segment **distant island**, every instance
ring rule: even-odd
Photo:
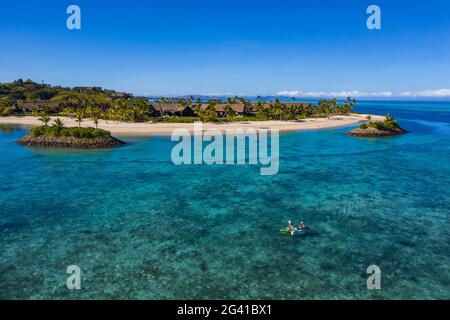
[[[66,128],[61,120],[59,119],[54,120],[54,124],[51,126],[47,125],[51,118],[45,117],[40,118],[44,122],[43,126],[32,128],[28,134],[17,142],[18,144],[31,147],[54,147],[71,148],[90,149],[111,148],[119,146],[124,143],[120,140],[112,137],[110,132],[101,129],[91,128],[72,127]]]
[[[150,100],[145,97],[134,97],[131,93],[118,92],[97,87],[78,87],[70,88],[37,83],[30,80],[24,81],[20,79],[13,82],[0,84],[0,116],[33,115],[65,116],[81,121],[85,119],[91,119],[96,123],[99,119],[134,123],[145,122],[166,122],[191,123],[196,121],[209,122],[263,121],[272,120],[300,120],[308,118],[322,118],[337,115],[347,115],[352,113],[356,103],[354,99],[348,98],[340,103],[337,99],[323,100],[314,105],[308,102],[282,102],[278,99],[271,101],[264,101],[261,97],[257,97],[255,102],[242,97],[236,97],[224,99],[210,99],[206,100],[199,96],[195,97],[167,98],[162,97]]]
[[[353,136],[362,137],[376,137],[393,136],[408,133],[408,131],[400,127],[398,123],[391,115],[387,115],[383,121],[371,121],[370,115],[368,121],[370,122],[361,124],[360,127],[349,132],[349,135]]]

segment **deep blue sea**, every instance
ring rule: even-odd
[[[122,137],[128,144],[115,150],[89,151],[31,149],[16,145],[15,141],[27,133],[27,128],[1,126],[0,132],[0,299],[450,299],[450,102],[402,102],[360,101],[358,111],[379,114],[391,113],[411,134],[387,138],[355,138],[344,135],[350,128],[282,134],[280,138],[280,172],[274,176],[261,176],[259,167],[250,165],[174,166],[169,155],[174,144],[168,137]],[[289,220],[299,223],[302,219],[318,233],[314,236],[293,237],[279,233]],[[81,290],[68,290],[66,285],[68,265],[78,265],[82,271]],[[366,268],[377,264],[381,270],[381,290],[368,290]]]

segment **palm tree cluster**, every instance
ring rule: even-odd
[[[76,97],[69,97],[63,104],[65,107],[62,114],[76,120],[81,128],[82,119],[88,118],[92,120],[97,127],[101,119],[128,122],[141,122],[148,121],[153,115],[153,110],[149,107],[147,99],[143,98],[121,99],[117,99],[109,101],[102,99],[100,95],[91,97],[87,95],[86,96]]]
[[[9,116],[13,114],[14,112],[12,107],[11,106],[11,102],[7,99],[0,99],[0,116]]]
[[[342,115],[351,113],[356,104],[355,99],[347,98],[341,105],[337,99],[327,100],[320,100],[314,107],[312,104],[292,103],[283,103],[277,98],[273,103],[266,103],[261,99],[254,105],[254,109],[257,116],[262,119],[285,120],[291,120],[308,117],[323,117],[337,115]]]
[[[153,115],[153,110],[149,106],[147,99],[143,98],[136,98],[132,99],[119,99],[114,101],[112,107],[102,114],[101,118],[107,120],[111,120],[129,122],[144,122],[149,120]]]
[[[351,112],[355,106],[356,104],[356,100],[349,97],[344,101],[345,102],[341,105],[340,105],[338,100],[337,99],[327,100],[322,100],[318,102],[316,107],[317,109],[318,114],[322,116],[329,116],[343,114],[347,114]]]
[[[206,108],[202,108],[200,104],[195,107],[195,114],[199,117],[200,121],[205,122],[217,122],[217,113],[216,109],[217,101],[211,100],[207,103],[207,104]]]
[[[246,116],[253,116],[259,119],[272,120],[292,120],[310,117],[323,117],[347,114],[352,111],[356,103],[354,99],[348,98],[341,103],[336,99],[319,101],[316,105],[305,103],[283,102],[278,99],[271,102],[266,102],[260,98],[258,102],[252,102],[242,97],[230,97],[224,101],[220,99],[211,99],[203,103],[199,97],[194,102],[194,96],[179,98],[160,98],[157,102],[176,105],[182,118],[185,108],[192,108],[196,116],[203,122],[217,122],[219,115],[216,106],[221,103],[220,116],[225,119],[233,119],[237,114],[233,106],[238,105],[244,106]],[[84,119],[91,119],[97,129],[100,120],[105,120],[131,122],[145,122],[154,119],[157,115],[146,98],[113,99],[101,94],[75,94],[64,96],[60,102],[64,109],[59,114],[75,119],[80,128]],[[36,114],[46,126],[50,120],[45,117],[50,113],[45,111]],[[159,117],[164,118],[164,113],[161,109]]]

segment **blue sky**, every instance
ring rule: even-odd
[[[77,0],[68,1],[29,0],[25,1],[3,1],[0,5],[0,82],[21,78],[68,86],[93,85],[141,94],[215,94],[270,95],[279,93],[306,96],[342,95],[396,97],[450,97],[450,0],[411,1],[349,0],[344,1],[306,0],[279,1],[255,0],[186,0],[182,1],[160,0],[95,1]],[[382,30],[368,30],[366,26],[366,8],[373,3],[379,5],[382,11]],[[69,31],[66,27],[66,9],[71,3],[81,7],[82,30]]]

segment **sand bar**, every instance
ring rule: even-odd
[[[342,116],[333,116],[329,118],[312,118],[295,121],[248,121],[224,123],[207,123],[203,124],[203,129],[208,130],[215,129],[220,130],[235,129],[277,129],[280,131],[296,131],[309,130],[328,129],[351,125],[367,121],[367,114],[353,114]],[[141,135],[145,136],[158,135],[170,135],[175,129],[182,128],[192,131],[194,127],[193,123],[164,123],[158,122],[136,123],[131,123],[100,120],[98,127],[109,131],[114,135]],[[38,126],[43,124],[35,117],[30,116],[20,117],[16,117],[0,117],[0,124],[11,124],[29,126]],[[66,127],[78,126],[78,123],[73,119],[62,117],[52,117],[52,119],[60,118]],[[95,127],[94,123],[87,119],[82,122],[82,127]],[[383,120],[385,116],[380,116],[372,115],[372,121]]]

